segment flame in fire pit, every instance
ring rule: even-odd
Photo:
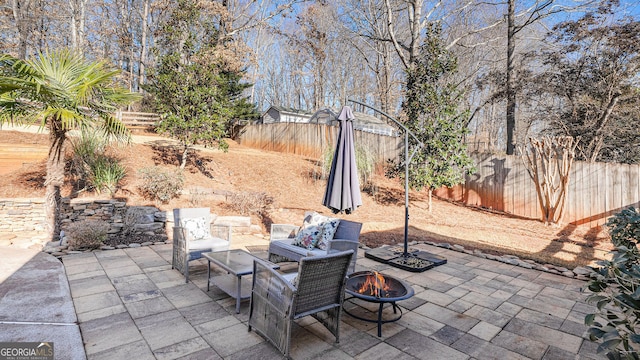
[[[368,294],[372,296],[378,297],[384,297],[390,289],[389,285],[386,284],[384,276],[380,272],[373,271],[372,274],[368,275],[365,280],[361,287],[357,291],[358,293],[363,294]]]

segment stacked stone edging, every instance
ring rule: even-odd
[[[125,202],[120,200],[78,199],[63,198],[59,215],[62,231],[70,223],[87,219],[110,222],[109,236],[118,236],[125,227],[123,220],[128,208],[136,208],[143,214],[131,230],[135,233],[153,236],[158,241],[124,244],[113,246],[103,245],[100,250],[109,250],[119,248],[133,248],[143,246],[164,244],[171,241],[171,229],[173,225],[173,212],[160,210],[149,206],[128,207]],[[8,246],[14,243],[22,242],[21,247],[44,247],[43,251],[58,257],[68,254],[83,252],[70,250],[64,241],[47,242],[45,230],[44,199],[14,198],[16,199],[0,199],[0,246]],[[512,255],[493,255],[477,250],[466,249],[462,246],[424,241],[423,243],[517,266],[547,272],[581,280],[588,280],[595,269],[588,266],[582,266],[571,269],[550,264],[542,264]],[[232,226],[232,232],[236,234],[261,234],[261,227],[251,224],[250,217],[234,216],[215,216],[213,220],[215,224],[223,224]],[[411,242],[413,246],[419,242]]]
[[[487,259],[501,262],[529,269],[532,269],[546,272],[586,281],[590,279],[590,275],[596,271],[591,266],[580,266],[573,269],[572,270],[567,268],[550,264],[540,264],[533,260],[525,259],[524,260],[514,255],[495,255],[484,253],[477,249],[474,250],[466,249],[462,246],[456,244],[452,245],[448,243],[437,243],[429,241],[419,242],[412,242],[408,245],[415,245],[422,243],[429,245],[448,249]]]

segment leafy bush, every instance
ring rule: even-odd
[[[67,236],[69,237],[68,244],[71,249],[80,250],[87,250],[98,249],[107,240],[108,232],[110,226],[108,222],[97,220],[83,220],[70,224],[67,228]]]
[[[587,301],[597,306],[597,313],[590,314],[585,317],[585,324],[589,326],[588,333],[592,341],[601,341],[597,352],[605,352],[609,359],[640,359],[638,352],[640,348],[640,336],[637,332],[640,327],[640,252],[637,245],[640,240],[640,215],[637,209],[630,208],[624,210],[617,214],[607,222],[612,242],[616,248],[612,252],[612,259],[597,262],[600,266],[589,282],[588,289],[593,292],[588,296]]]
[[[228,201],[232,209],[243,215],[255,214],[262,215],[266,213],[269,205],[273,204],[274,200],[273,198],[265,193],[251,192],[243,192],[241,193],[235,193],[230,196]]]
[[[173,198],[178,196],[184,185],[184,176],[180,170],[170,171],[161,167],[155,166],[140,169],[139,171],[143,179],[143,184],[139,187],[144,196],[152,200],[165,203]]]

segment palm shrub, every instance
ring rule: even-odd
[[[119,159],[106,154],[109,143],[108,138],[97,136],[93,129],[83,129],[80,135],[72,140],[73,149],[72,168],[82,185],[94,189],[98,194],[106,190],[112,195],[114,194],[120,181],[126,176],[126,168],[121,164]]]
[[[119,70],[113,68],[105,62],[97,62],[86,59],[80,53],[67,50],[61,50],[49,53],[42,53],[27,59],[20,59],[4,54],[0,56],[0,125],[4,123],[16,123],[37,121],[42,129],[48,130],[50,142],[47,164],[45,203],[46,232],[53,240],[59,233],[59,224],[55,210],[60,207],[61,196],[60,191],[65,181],[65,151],[70,131],[93,125],[101,136],[113,136],[125,141],[129,140],[129,133],[124,124],[113,116],[115,110],[138,99],[138,95],[116,85],[115,80]]]
[[[588,288],[591,292],[586,301],[597,306],[597,312],[585,316],[585,324],[589,326],[588,332],[591,340],[601,342],[598,348],[598,352],[604,352],[609,359],[640,359],[638,352],[640,348],[640,336],[637,332],[640,328],[640,252],[637,245],[640,238],[640,215],[636,208],[628,208],[615,215],[607,222],[612,242],[616,248],[611,253],[612,259],[597,262],[600,266],[592,277],[588,284]]]
[[[103,154],[98,156],[90,166],[90,175],[88,179],[89,182],[93,187],[97,193],[101,193],[103,191],[108,191],[112,196],[115,192],[118,184],[126,175],[126,169],[117,158],[110,157]]]
[[[94,132],[88,131],[83,131],[77,136],[71,138],[73,153],[71,161],[72,167],[71,171],[75,174],[80,182],[87,182],[91,172],[90,166],[94,161],[97,155],[105,153],[106,142],[97,136]]]

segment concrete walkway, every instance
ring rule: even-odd
[[[585,303],[579,289],[586,284],[581,281],[493,261],[454,251],[420,244],[419,248],[445,256],[449,263],[421,273],[412,273],[390,267],[363,257],[360,251],[357,270],[374,269],[404,279],[413,286],[416,294],[413,298],[397,303],[405,310],[400,321],[383,325],[381,338],[377,337],[376,325],[344,315],[341,330],[341,343],[335,344],[331,334],[309,317],[298,321],[293,330],[292,359],[328,358],[332,359],[599,359],[595,351],[597,346],[585,338],[584,316],[593,309]],[[254,359],[281,359],[280,353],[256,333],[247,331],[248,301],[243,302],[240,314],[234,314],[235,301],[214,286],[206,292],[206,261],[191,262],[191,281],[185,284],[183,276],[170,268],[171,244],[138,248],[69,255],[63,260],[88,359]],[[212,272],[222,272],[212,265]]]
[[[53,342],[55,359],[75,360],[86,359],[75,310],[64,268],[60,261],[51,255],[36,250],[15,248],[0,247],[0,342]]]

